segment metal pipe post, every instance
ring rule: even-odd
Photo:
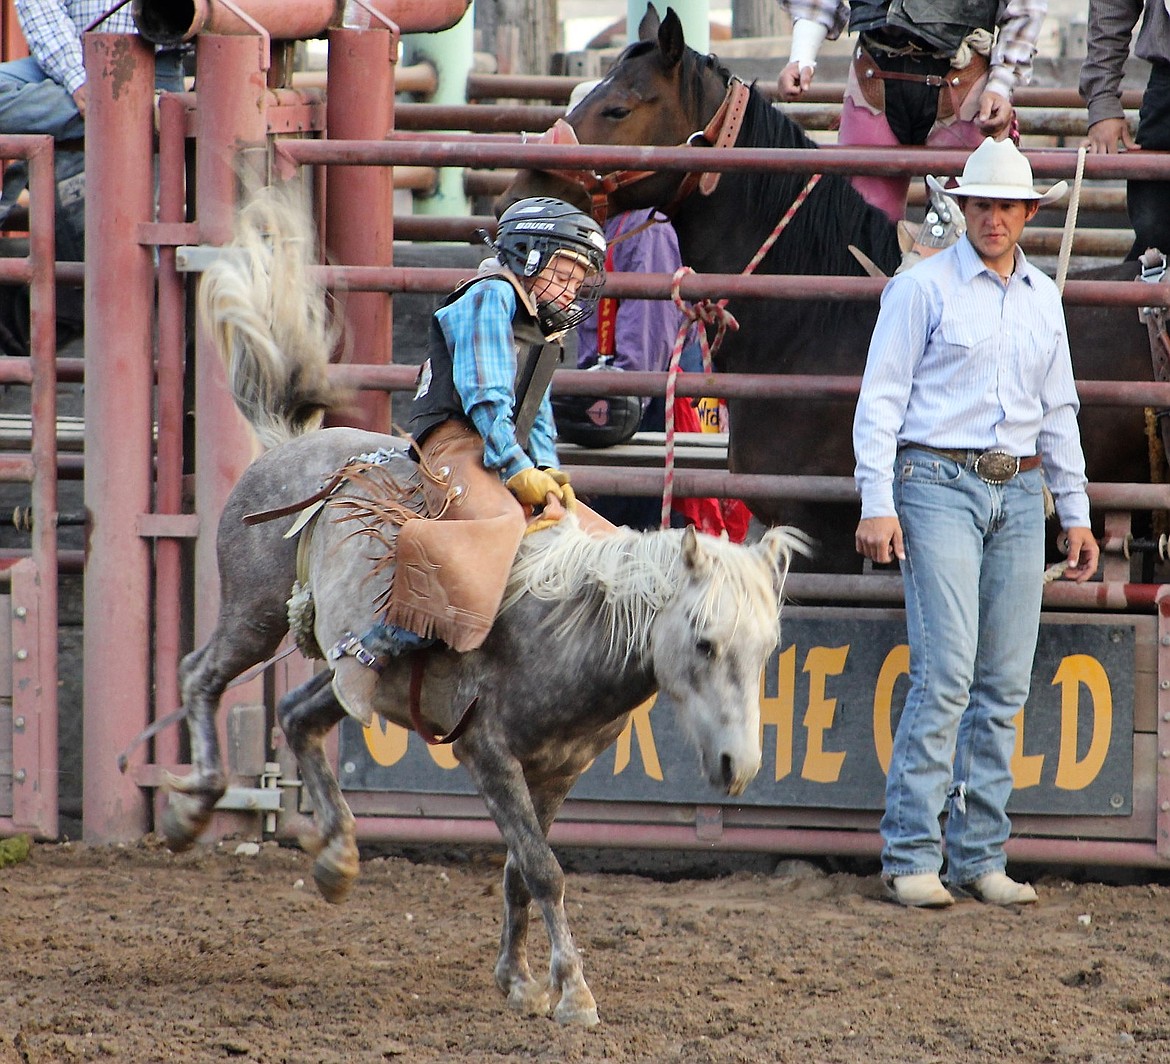
[[[329,33],[329,91],[327,103],[327,129],[329,138],[381,141],[393,127],[394,72],[398,54],[398,35],[373,25],[369,30],[335,29]],[[330,259],[354,265],[393,264],[393,169],[388,167],[336,167],[326,170],[326,244]],[[392,302],[385,293],[350,293],[346,300],[347,337],[355,363],[384,364],[391,360]],[[361,426],[386,433],[390,428],[390,399],[386,394],[364,393],[358,398]]]
[[[237,201],[238,174],[248,165],[253,173],[266,167],[267,104],[266,73],[268,65],[267,40],[259,36],[203,35],[197,41],[196,182],[197,219],[201,243],[219,245],[230,240]],[[206,642],[217,621],[220,597],[216,552],[217,522],[230,492],[258,448],[254,436],[229,396],[224,369],[208,334],[197,324],[194,381],[196,421],[195,452],[195,508],[200,522],[195,544],[195,644]],[[233,688],[223,700],[217,724],[222,749],[226,732],[224,723],[234,706],[263,703],[263,681],[259,678]],[[211,838],[254,826],[254,816],[220,813],[214,818],[206,834]]]
[[[84,658],[83,837],[90,842],[129,841],[147,829],[147,801],[131,777],[117,773],[116,756],[147,723],[150,701],[150,549],[138,533],[138,517],[149,510],[152,473],[152,317],[154,274],[150,250],[137,241],[139,226],[151,219],[153,201],[152,158],[154,51],[136,36],[92,33],[85,38],[87,81],[86,147],[87,161],[85,299],[86,470],[84,496],[88,517],[88,558],[84,581]]]

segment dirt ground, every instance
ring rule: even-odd
[[[908,911],[884,900],[876,877],[764,856],[622,855],[565,850],[568,910],[603,1024],[586,1031],[509,1012],[491,979],[499,929],[501,853],[490,848],[389,850],[364,857],[359,881],[346,904],[331,907],[316,894],[306,854],[268,842],[254,855],[236,855],[236,841],[176,857],[149,839],[135,846],[38,845],[26,861],[0,870],[0,1064],[85,1061],[363,1064],[376,1061],[839,1062],[862,1064],[937,1062],[1166,1062],[1170,1056],[1170,877],[1147,875],[1123,885],[1032,869],[1043,900],[1034,907],[1009,912],[966,901],[946,911]],[[533,924],[533,968],[548,961],[542,926]]]

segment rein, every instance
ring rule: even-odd
[[[681,297],[681,284],[683,277],[696,271],[683,265],[673,275],[671,297],[683,316],[672,350],[667,372],[665,399],[665,471],[661,517],[661,528],[670,528],[675,468],[675,423],[674,410],[676,383],[686,336],[693,322],[699,324],[699,340],[704,372],[713,373],[713,356],[719,349],[728,330],[738,331],[738,320],[726,309],[729,297],[716,301],[704,298],[692,304],[686,303]],[[813,174],[740,274],[752,274],[819,182],[822,175]],[[708,342],[707,327],[715,324],[716,332],[713,342]]]

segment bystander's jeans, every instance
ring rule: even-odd
[[[1013,786],[1009,767],[1016,739],[1013,720],[1027,699],[1038,631],[1044,568],[1043,482],[1040,469],[1029,470],[1000,485],[986,484],[967,466],[925,450],[908,448],[897,454],[894,494],[907,554],[902,563],[910,654],[910,688],[896,732],[887,780],[885,812],[881,824],[885,876],[940,872],[943,863],[939,817],[946,806],[947,879],[954,884],[968,883],[989,872],[1005,870],[1010,821],[1004,810]]]

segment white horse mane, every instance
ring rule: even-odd
[[[512,568],[501,614],[528,593],[538,599],[560,604],[549,619],[557,636],[563,638],[586,634],[597,639],[600,627],[608,634],[608,656],[619,664],[648,651],[652,623],[657,613],[677,595],[683,586],[682,530],[639,532],[624,528],[600,538],[583,533],[574,518],[565,518],[551,531],[525,538]],[[707,575],[707,594],[697,595],[690,605],[691,618],[700,629],[708,623],[722,594],[729,591],[741,605],[741,614],[772,617],[778,626],[778,603],[772,572],[756,552],[714,537],[700,534],[701,551],[713,563]]]

